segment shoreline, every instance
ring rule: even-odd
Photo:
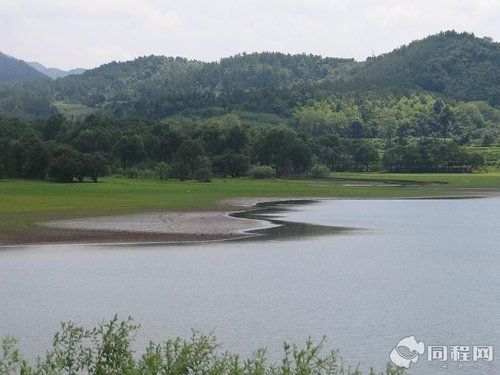
[[[237,198],[225,199],[218,202],[224,210],[174,212],[168,211],[152,212],[45,221],[33,227],[25,228],[11,228],[8,233],[10,238],[0,241],[0,248],[45,245],[57,245],[72,244],[76,245],[121,244],[162,244],[215,242],[259,236],[256,232],[278,226],[265,218],[249,218],[241,217],[242,213],[250,213],[263,204],[277,202],[284,202],[338,200],[353,199],[357,200],[376,199],[469,199],[493,197],[499,194],[485,194],[484,189],[481,194],[455,195],[444,195],[413,197],[315,197],[311,196],[301,197],[285,197]]]

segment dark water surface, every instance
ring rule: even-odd
[[[472,368],[472,361],[459,370],[456,362],[448,361],[448,369],[422,358],[413,367],[412,374],[500,374],[500,340],[500,198],[430,200],[333,200],[290,206],[290,211],[267,207],[251,215],[271,215],[273,220],[296,223],[267,232],[268,236],[252,240],[190,245],[37,246],[0,249],[0,336],[14,335],[21,339],[21,348],[32,355],[43,353],[62,320],[71,320],[84,325],[92,325],[117,313],[123,318],[132,316],[143,325],[137,339],[140,348],[149,339],[159,340],[175,336],[189,337],[192,328],[206,332],[213,330],[227,349],[247,355],[258,347],[267,346],[271,358],[276,359],[284,339],[302,344],[309,335],[318,339],[327,334],[331,346],[340,348],[346,363],[381,369],[389,359],[389,353],[402,337],[413,335],[427,345],[493,345],[496,357],[492,363],[479,362],[479,368]]]

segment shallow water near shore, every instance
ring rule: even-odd
[[[199,244],[169,245],[69,245],[5,248],[0,250],[0,336],[13,335],[19,337],[21,349],[31,357],[44,352],[62,320],[70,320],[90,326],[117,313],[124,319],[132,315],[142,326],[136,341],[139,349],[150,339],[158,341],[175,336],[189,337],[192,328],[205,332],[214,331],[228,350],[247,356],[258,347],[267,346],[270,359],[278,358],[284,340],[302,344],[310,335],[319,341],[324,334],[328,336],[329,346],[339,348],[346,364],[382,369],[389,360],[389,353],[401,338],[412,335],[427,345],[493,345],[496,357],[492,363],[479,362],[477,370],[470,361],[459,370],[456,362],[448,361],[446,370],[440,362],[428,362],[425,355],[413,367],[413,374],[498,374],[500,370],[500,261],[500,198],[478,199],[368,200],[331,200],[263,207],[251,214],[289,225],[266,229],[263,235],[249,240]]]

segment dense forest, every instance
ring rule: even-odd
[[[0,174],[6,177],[44,178],[48,176],[63,181],[70,181],[87,176],[95,180],[101,175],[109,173],[123,173],[131,177],[155,175],[160,178],[172,178],[210,180],[212,175],[239,177],[248,173],[268,177],[310,174],[316,177],[327,177],[330,171],[367,171],[384,168],[395,171],[469,171],[484,164],[484,158],[478,152],[467,152],[461,145],[475,141],[490,145],[496,138],[491,134],[500,117],[500,112],[483,102],[458,104],[452,107],[427,94],[401,98],[390,98],[384,101],[366,101],[359,107],[354,100],[332,99],[297,108],[287,121],[275,124],[243,119],[233,114],[208,118],[190,117],[173,117],[161,120],[119,119],[93,114],[78,122],[65,119],[61,114],[44,119],[5,118],[0,120]]]
[[[326,58],[318,56],[269,53],[241,54],[212,63],[161,56],[142,57],[130,62],[113,62],[77,75],[57,79],[9,80],[0,84],[0,175],[5,177],[50,178],[65,181],[87,177],[97,180],[98,176],[109,173],[123,173],[129,176],[154,175],[160,178],[196,178],[207,181],[214,175],[237,177],[248,174],[254,176],[326,176],[331,171],[358,171],[385,170],[399,172],[450,171],[469,172],[485,163],[481,153],[467,151],[468,146],[498,146],[500,141],[500,44],[468,33],[444,32],[409,44],[390,53],[358,62],[351,59]]]

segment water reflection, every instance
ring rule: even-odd
[[[350,232],[361,229],[338,226],[320,225],[307,223],[289,222],[282,219],[288,211],[292,210],[294,206],[300,205],[301,206],[319,202],[315,200],[282,200],[284,201],[263,202],[256,204],[254,209],[230,214],[230,216],[250,219],[265,220],[275,225],[268,228],[247,231],[247,233],[254,234],[257,236],[241,238],[232,241],[255,241],[282,240],[306,238],[316,236],[339,234]]]

